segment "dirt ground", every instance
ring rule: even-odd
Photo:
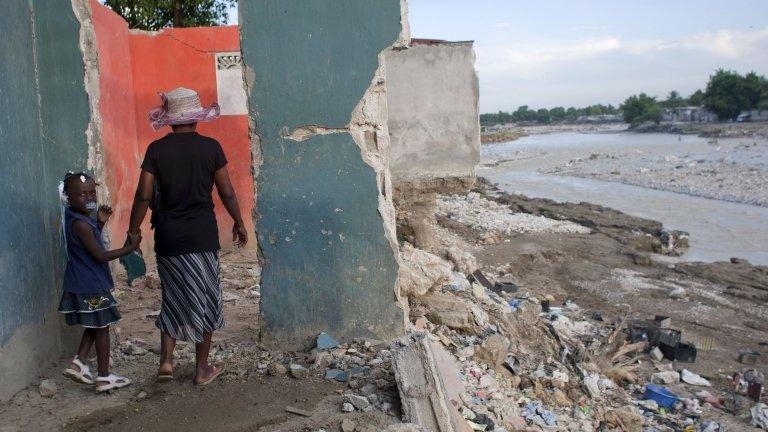
[[[213,335],[212,360],[226,364],[227,370],[219,380],[205,387],[197,387],[192,384],[194,372],[194,349],[190,344],[179,343],[175,351],[176,367],[174,381],[160,385],[154,379],[158,362],[159,335],[154,325],[155,314],[160,308],[160,288],[152,262],[148,262],[149,276],[129,286],[118,281],[115,292],[123,319],[113,327],[112,372],[129,377],[134,381],[130,386],[104,395],[96,395],[91,387],[71,382],[61,374],[72,357],[68,354],[41,375],[41,379],[50,378],[56,382],[59,391],[51,398],[41,397],[36,382],[20,392],[6,404],[0,406],[0,432],[33,431],[211,431],[281,431],[338,430],[342,419],[350,419],[375,430],[400,420],[379,412],[341,414],[340,407],[346,385],[322,379],[323,370],[310,369],[309,376],[300,380],[285,375],[271,376],[261,367],[275,361],[311,364],[306,353],[277,353],[264,350],[259,344],[259,296],[258,275],[260,270],[254,252],[230,251],[221,254],[226,327]],[[311,412],[308,418],[286,412],[288,406]],[[136,352],[126,348],[126,343],[139,348]],[[115,280],[125,281],[118,271]],[[89,360],[95,369],[95,358]]]
[[[672,318],[672,327],[683,331],[683,338],[704,345],[714,342],[688,368],[717,381],[745,368],[737,361],[740,350],[757,351],[768,361],[768,324],[764,321],[768,314],[768,267],[753,266],[743,261],[712,263],[687,263],[673,257],[655,254],[643,245],[644,234],[660,228],[656,223],[588,204],[557,204],[550,201],[503,194],[496,199],[518,209],[582,223],[592,221],[593,234],[520,234],[500,239],[497,244],[477,245],[478,233],[452,226],[468,243],[476,245],[475,256],[485,269],[496,276],[504,276],[518,284],[521,292],[536,296],[553,295],[560,304],[568,298],[587,311],[587,316],[599,312],[606,321],[623,315],[629,305],[631,318],[652,319],[656,314]],[[685,296],[678,300],[669,296],[674,288],[683,288]],[[482,192],[492,192],[481,187]]]
[[[133,378],[133,385],[106,395],[96,395],[91,388],[73,383],[60,375],[71,356],[67,354],[40,377],[54,379],[59,391],[51,398],[42,398],[35,383],[18,393],[10,402],[0,406],[0,432],[35,431],[155,431],[338,431],[343,419],[355,420],[358,432],[377,431],[400,421],[398,405],[389,415],[380,411],[341,413],[342,395],[351,386],[322,379],[324,368],[313,368],[310,353],[280,353],[266,350],[259,343],[259,265],[255,255],[241,251],[221,254],[226,327],[215,334],[212,359],[227,364],[227,372],[209,387],[193,387],[193,347],[186,343],[177,346],[177,373],[172,383],[160,384],[153,382],[158,360],[154,316],[160,306],[160,288],[151,268],[149,277],[131,287],[124,284],[117,287],[116,293],[124,319],[114,328],[113,371]],[[731,375],[748,367],[737,360],[740,349],[758,352],[763,360],[753,367],[765,374],[768,355],[768,297],[768,269],[737,260],[723,263],[686,263],[667,255],[656,254],[661,224],[585,203],[569,204],[502,194],[482,182],[476,191],[518,212],[575,222],[591,229],[591,233],[485,233],[442,217],[437,232],[440,242],[474,254],[480,267],[492,279],[514,282],[518,287],[515,296],[543,298],[551,294],[559,307],[568,299],[577,304],[584,319],[614,324],[629,310],[629,319],[650,319],[659,314],[671,317],[671,327],[682,330],[684,339],[695,342],[700,348],[696,362],[674,365],[697,373],[714,383],[710,390],[726,403],[739,399],[729,390]],[[299,379],[264,372],[274,363],[299,363],[309,367],[309,376]],[[729,430],[748,430],[748,420],[742,409],[740,417],[718,412],[712,415]],[[680,395],[689,398],[697,389],[680,383],[669,386]],[[638,359],[639,374],[646,377],[654,372],[652,362]],[[286,413],[287,405],[308,411],[310,418]],[[682,289],[683,295],[673,299],[669,293]],[[391,386],[386,390],[396,399],[397,389]]]

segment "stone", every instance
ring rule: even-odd
[[[495,368],[502,366],[507,359],[510,340],[500,334],[493,334],[484,339],[482,343],[477,348],[476,346],[474,355],[475,359],[492,367]]]
[[[331,349],[339,347],[339,343],[333,338],[329,335],[324,332],[322,332],[318,335],[317,340],[316,347],[318,350],[322,350]]]
[[[354,421],[348,418],[346,418],[342,421],[341,426],[341,431],[344,432],[354,432],[357,425]]]
[[[222,291],[222,300],[225,302],[232,302],[240,299],[240,296],[237,295],[226,291]]]
[[[654,347],[650,352],[650,357],[654,360],[658,362],[662,361],[664,359],[664,355],[658,347]]]
[[[287,372],[287,368],[283,365],[279,363],[275,362],[271,362],[267,368],[268,375],[269,374],[275,376],[282,376],[286,374]]]
[[[332,364],[334,360],[333,355],[329,352],[325,351],[317,352],[314,362],[315,366],[320,369],[326,369]]]
[[[398,282],[400,289],[401,295],[411,297],[417,297],[425,295],[429,292],[439,288],[446,283],[451,280],[452,272],[452,268],[451,264],[439,257],[423,250],[415,248],[406,242],[401,249],[401,256],[403,263],[401,267],[401,272]]]
[[[367,408],[371,405],[370,401],[365,397],[353,394],[346,394],[342,397],[344,402],[352,404],[355,408],[359,410],[363,410]]]
[[[553,392],[552,397],[555,403],[559,406],[564,407],[568,407],[572,406],[572,402],[565,394],[562,390],[557,389]]]
[[[121,350],[125,355],[134,356],[141,356],[147,354],[148,351],[140,346],[134,341],[125,341],[121,346]]]
[[[341,382],[345,382],[349,381],[349,377],[350,377],[349,373],[339,369],[330,369],[326,371],[325,378],[328,379],[335,380]]]
[[[137,400],[141,400],[146,399],[148,395],[147,392],[143,391],[142,391],[138,393],[136,397]]]
[[[354,406],[350,403],[345,402],[344,404],[343,402],[342,409],[341,407],[342,412],[349,413],[356,411],[355,410]]]
[[[684,299],[686,296],[686,291],[684,288],[680,287],[676,287],[669,292],[669,297],[675,299]]]
[[[290,372],[292,377],[299,379],[303,378],[307,376],[309,372],[308,369],[298,364],[291,364],[289,367]]]
[[[42,397],[50,398],[57,394],[58,390],[56,382],[52,379],[45,379],[40,382],[39,387],[39,392]]]
[[[365,396],[368,396],[376,393],[377,389],[375,385],[371,384],[367,384],[360,389],[360,393]]]

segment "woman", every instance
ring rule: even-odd
[[[242,246],[248,241],[236,196],[230,181],[226,166],[227,161],[220,145],[216,140],[200,135],[195,131],[197,122],[215,120],[219,115],[219,107],[215,104],[208,108],[202,108],[197,92],[184,88],[178,88],[161,95],[163,105],[148,114],[154,130],[171,125],[172,132],[150,144],[146,152],[131,213],[129,233],[139,233],[148,207],[152,208],[151,224],[155,232],[155,249],[162,288],[162,307],[155,324],[161,330],[161,358],[157,377],[160,382],[173,379],[173,350],[178,339],[196,343],[196,372],[193,382],[199,385],[208,384],[224,371],[224,367],[208,364],[212,333],[224,326],[218,253],[220,248],[216,218],[211,194],[214,183],[225,208],[234,221],[233,240],[237,246]]]

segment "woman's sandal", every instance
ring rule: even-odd
[[[64,370],[63,375],[78,383],[90,385],[94,384],[93,377],[90,371],[89,367],[80,361],[77,355],[71,362],[72,365],[77,366],[78,370],[75,369],[71,366]]]
[[[162,383],[169,382],[173,380],[173,372],[169,373],[165,372],[158,372],[156,376],[156,382]]]
[[[193,381],[195,385],[200,386],[205,386],[211,383],[212,382],[225,371],[225,365],[220,365],[218,366],[213,366],[219,370],[212,375],[207,379],[207,380],[199,382],[195,382]]]
[[[132,382],[130,379],[120,376],[114,374],[110,374],[109,376],[103,377],[100,376],[96,378],[96,392],[98,393],[107,392],[112,390],[117,389],[130,385]],[[104,385],[99,385],[99,383],[108,383]]]

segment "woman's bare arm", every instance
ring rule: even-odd
[[[140,233],[140,227],[146,215],[148,208],[153,196],[153,191],[154,175],[142,169],[140,176],[131,211],[129,229],[129,233]]]
[[[237,246],[241,247],[247,243],[248,239],[248,235],[244,226],[235,190],[232,186],[226,166],[216,171],[214,175],[214,180],[220,199],[234,222],[233,233],[233,240]]]

